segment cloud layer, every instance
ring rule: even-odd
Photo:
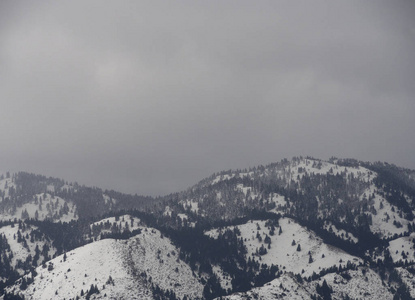
[[[132,193],[160,195],[181,190],[214,172],[263,164],[298,155],[310,155],[325,159],[331,156],[348,157],[371,161],[380,160],[415,169],[415,86],[413,82],[415,75],[415,5],[412,1],[340,2],[314,1],[121,1],[65,1],[37,2],[3,1],[0,5],[0,141],[0,170],[25,170]]]

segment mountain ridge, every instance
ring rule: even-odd
[[[173,250],[159,252],[161,242],[146,244],[141,249],[130,247],[123,259],[124,264],[139,252],[142,258],[153,259],[171,271],[176,263],[191,271],[184,282],[168,284],[162,280],[157,282],[157,272],[149,277],[148,270],[138,271],[145,263],[140,261],[135,272],[138,286],[148,299],[212,299],[223,296],[227,299],[240,299],[254,296],[264,300],[275,294],[287,299],[300,295],[305,299],[340,299],[347,298],[410,299],[415,296],[415,243],[415,171],[380,162],[371,163],[350,159],[332,158],[326,161],[308,157],[295,157],[291,159],[243,170],[231,170],[215,173],[183,191],[156,198],[130,195],[67,183],[62,180],[24,172],[0,177],[0,261],[5,266],[0,271],[0,294],[4,293],[3,298],[20,297],[38,299],[51,292],[43,291],[39,284],[49,277],[48,263],[53,262],[60,270],[64,255],[88,245],[127,243],[131,240],[142,241],[146,231],[151,233],[151,241],[163,241],[175,246]],[[118,298],[123,297],[121,285],[112,292],[102,288],[109,272],[103,271],[104,277],[89,286],[75,286],[76,294],[60,293],[47,297],[61,298],[97,299],[114,297],[116,289]],[[361,288],[356,294],[341,287],[352,282],[362,284],[366,280],[372,283],[373,289]],[[194,280],[193,286],[200,286],[198,292],[191,294],[181,293],[181,287]],[[105,251],[98,246],[97,254]]]

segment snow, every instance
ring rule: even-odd
[[[336,175],[339,174],[353,174],[354,177],[359,179],[365,182],[370,182],[378,175],[374,172],[373,172],[366,168],[360,166],[356,168],[357,167],[347,167],[341,166],[324,161],[313,159],[300,159],[299,162],[292,161],[290,166],[291,170],[291,177],[293,180],[297,180],[297,176],[302,177],[306,173],[311,174],[311,173],[323,175],[328,174]],[[320,168],[316,167],[321,164]],[[315,165],[315,167],[312,166]]]
[[[104,297],[120,299],[152,299],[151,283],[166,289],[174,290],[178,297],[187,296],[192,299],[201,297],[203,288],[198,277],[192,271],[188,265],[179,259],[179,250],[156,229],[143,227],[140,219],[129,215],[110,217],[89,225],[94,232],[100,224],[99,233],[110,233],[113,225],[121,232],[127,229],[141,233],[127,240],[103,239],[66,253],[66,261],[62,255],[52,260],[53,269],[39,267],[33,285],[21,292],[18,282],[13,289],[29,298],[40,299],[63,299],[73,298],[90,288],[91,284],[97,285],[101,295],[92,296],[92,299]],[[277,265],[284,273],[278,278],[262,286],[243,293],[232,294],[225,299],[268,299],[272,298],[299,299],[309,299],[311,295],[316,293],[316,286],[325,280],[333,289],[333,299],[343,299],[346,294],[352,298],[367,299],[389,299],[393,296],[377,274],[363,266],[362,260],[339,249],[325,244],[315,233],[300,225],[292,219],[285,217],[280,219],[272,236],[265,220],[253,220],[241,225],[227,227],[231,229],[238,227],[247,250],[246,259],[250,258],[268,265]],[[368,212],[372,218],[370,229],[384,239],[402,234],[408,230],[408,222],[396,206],[390,204],[373,183],[376,173],[362,167],[344,167],[320,160],[299,158],[291,160],[289,166],[261,169],[247,173],[234,172],[210,178],[206,185],[213,185],[225,180],[248,176],[253,179],[259,176],[297,181],[306,174],[327,174],[347,176],[351,174],[366,184],[367,188],[360,197],[361,202],[366,197],[371,197]],[[11,212],[11,208],[0,216],[0,220],[19,219],[27,212],[29,218],[34,218],[37,211],[39,220],[50,219],[67,222],[77,219],[75,203],[51,195],[55,190],[54,185],[48,185],[45,193],[36,195],[34,199]],[[12,265],[16,266],[19,260],[24,262],[28,256],[34,254],[36,245],[41,250],[46,241],[31,242],[27,239],[28,247],[24,247],[22,243],[17,243],[17,225],[0,227],[0,233],[6,236],[13,255]],[[415,232],[409,236],[397,238],[389,242],[388,248],[394,263],[415,262]],[[299,283],[300,278],[292,274],[298,274],[305,278],[334,266],[346,266],[349,261],[360,266],[358,270],[347,270],[339,274],[331,273],[311,282]],[[358,243],[358,237],[326,220],[323,228],[343,239]],[[199,213],[198,199],[185,199],[180,202],[188,213],[177,213],[178,218],[189,220],[190,212]],[[284,213],[287,202],[284,196],[272,192],[267,199],[276,206],[271,212]],[[411,294],[415,297],[415,285],[414,274],[403,268],[395,268],[410,289]],[[232,287],[230,276],[215,264],[211,269],[219,277],[222,288],[227,289]],[[10,178],[0,180],[0,190],[4,192],[4,198],[8,197],[11,188],[16,186]],[[260,196],[249,187],[237,183],[236,189],[247,198]],[[204,233],[213,238],[217,238],[220,232],[218,228]],[[116,200],[103,193],[105,204],[115,204]],[[173,212],[173,207],[166,206],[163,214],[170,217]],[[65,204],[69,206],[69,213],[58,216]],[[53,257],[57,251],[50,244],[49,256]],[[216,198],[219,202],[222,198],[221,190],[216,190]],[[27,232],[21,232],[24,236],[36,227],[29,227]],[[115,284],[106,283],[111,275]],[[60,189],[73,189],[72,185],[66,185]],[[266,237],[270,239],[270,249],[265,242]],[[262,246],[266,253],[258,253]],[[408,195],[404,195],[407,201],[411,201]]]
[[[392,299],[393,295],[383,283],[379,275],[369,268],[363,267],[355,271],[353,270],[344,271],[352,278],[346,279],[339,274],[333,273],[328,274],[316,281],[312,282],[308,285],[308,289],[311,291],[315,290],[317,283],[321,286],[325,279],[327,283],[333,290],[332,299],[344,299],[346,294],[353,299],[366,299],[383,300]]]
[[[64,184],[61,188],[61,190],[65,190],[69,191],[73,189],[73,186],[72,185]]]
[[[48,191],[46,192],[54,193],[55,191],[55,187],[52,185],[47,185],[46,190]]]
[[[151,276],[153,282],[157,283],[162,289],[174,289],[177,296],[182,297],[186,295],[192,299],[202,296],[203,287],[194,275],[190,267],[178,258],[179,254],[179,250],[172,244],[170,240],[165,237],[156,229],[151,229],[143,228],[142,233],[134,238],[130,239],[129,248],[129,252],[133,263],[136,268],[147,273],[147,276]]]
[[[414,274],[405,269],[406,268],[398,267],[400,268],[396,268],[396,270],[400,276],[400,277],[405,285],[407,286],[409,291],[412,298],[415,298],[415,278]]]
[[[249,193],[247,192],[252,192],[252,188],[250,187],[246,187],[242,184],[238,184],[237,186],[237,190],[238,189],[242,192],[243,192],[245,196]]]
[[[274,202],[276,206],[274,209],[270,210],[270,212],[279,213],[283,213],[284,210],[282,210],[286,207],[287,203],[286,198],[283,196],[276,193],[273,193],[271,196],[271,202]]]
[[[271,193],[269,197],[269,201],[275,203],[275,208],[271,210],[270,211],[270,212],[274,212],[279,213],[277,212],[282,212],[282,210],[287,204],[285,197],[277,193]],[[245,197],[249,194],[251,198],[256,198],[260,195],[257,193],[255,193],[251,187],[247,187],[242,184],[238,184],[237,187],[238,190],[244,193]]]
[[[191,211],[195,213],[198,213],[199,209],[198,204],[199,203],[191,201],[190,203],[191,207]]]
[[[0,215],[0,220],[5,220],[22,219],[22,212],[27,211],[29,219],[30,218],[36,219],[36,210],[38,214],[37,220],[42,220],[49,219],[55,222],[63,221],[61,222],[69,222],[72,220],[77,220],[78,218],[76,215],[76,205],[71,201],[67,201],[57,196],[53,196],[48,193],[35,194],[36,200],[32,198],[32,201],[26,203],[21,206],[17,207],[15,212],[10,211],[4,211],[4,213]],[[60,211],[65,207],[65,202],[68,207],[69,213],[60,215]]]
[[[167,207],[166,205],[165,210],[163,214],[165,216],[171,216],[171,215],[173,211],[168,205]]]
[[[187,200],[181,201],[182,204],[184,209],[188,209],[190,206],[190,211],[197,214],[199,210],[198,203],[199,202],[192,200],[194,199],[189,199],[191,200]]]
[[[186,214],[180,213],[177,215],[182,221],[186,219],[187,221],[188,217]]]
[[[226,175],[221,175],[217,176],[213,181],[212,179],[212,185],[217,183],[221,181],[228,180],[234,177],[236,175],[234,174],[230,174],[232,175],[224,174]]]
[[[407,231],[407,225],[409,221],[399,216],[399,211],[397,207],[392,205],[385,199],[376,192],[376,188],[372,185],[369,189],[365,191],[365,195],[375,194],[373,207],[376,209],[376,214],[372,214],[372,223],[370,226],[371,231],[378,234],[384,238],[390,238],[396,234],[398,235],[403,233]],[[398,227],[392,223],[395,221],[403,225],[402,227]]]
[[[299,284],[295,278],[288,274],[286,274],[268,283],[261,287],[255,288],[247,292],[243,293],[238,293],[228,296],[221,298],[224,299],[231,300],[254,299],[264,300],[273,299],[291,299],[295,300],[306,299],[311,299],[311,294]]]
[[[345,299],[346,295],[353,299],[361,299],[388,300],[393,298],[393,295],[383,283],[378,274],[371,270],[366,268],[360,268],[355,271],[348,270],[343,272],[344,276],[334,273],[327,274],[319,279],[308,283],[306,282],[300,283],[290,274],[285,274],[261,287],[256,288],[244,293],[237,293],[223,298],[229,300],[256,299],[265,300],[272,299],[311,299],[311,295],[317,295],[316,287],[318,283],[322,287],[324,279],[333,290],[332,299]]]
[[[3,190],[5,194],[4,196],[5,198],[9,197],[9,191],[11,187],[16,188],[16,187],[13,181],[12,182],[12,178],[5,178],[1,180],[0,181],[0,189],[2,192]]]
[[[280,195],[276,193],[274,193],[271,200],[275,203],[277,207],[280,206],[284,206],[288,203],[287,202],[284,196]]]
[[[53,266],[53,270],[49,271],[48,268],[37,267],[36,272],[39,274],[34,278],[34,282],[22,293],[26,298],[41,299],[65,299],[74,298],[81,295],[81,290],[85,291],[90,288],[91,284],[96,284],[101,294],[105,293],[110,297],[122,299],[152,299],[150,290],[144,285],[134,284],[134,280],[123,265],[122,254],[123,244],[114,240],[107,239],[83,246],[66,254],[66,261],[60,256],[50,261]],[[113,280],[115,285],[107,284],[110,275]],[[19,291],[16,285],[14,290]]]
[[[93,299],[102,298],[106,293],[106,298],[115,299],[153,299],[150,288],[151,282],[165,290],[174,289],[176,294],[180,297],[186,296],[190,298],[195,299],[202,296],[203,287],[187,264],[178,259],[179,252],[168,238],[163,238],[159,230],[143,227],[139,227],[143,232],[127,240],[103,239],[68,252],[64,260],[64,254],[50,261],[53,269],[38,267],[35,271],[39,274],[34,278],[34,282],[24,291],[19,290],[20,281],[7,291],[22,294],[28,299],[65,299],[74,298],[81,295],[81,289],[86,294],[86,290],[90,288],[91,284],[96,285],[101,293],[90,298]],[[107,283],[111,275],[114,284]]]
[[[90,225],[91,230],[92,229],[96,226],[100,225],[105,227],[106,224],[109,224],[109,229],[102,228],[101,232],[103,233],[107,233],[111,232],[111,226],[117,226],[118,229],[122,232],[122,231],[127,229],[131,231],[137,230],[138,229],[142,227],[138,226],[141,224],[141,220],[139,218],[129,215],[123,215],[119,217],[111,217],[103,219]]]
[[[28,248],[24,247],[23,244],[18,242],[18,233],[19,229],[18,224],[4,226],[0,228],[0,234],[5,236],[10,247],[10,251],[13,255],[11,262],[12,267],[16,267],[18,260],[24,262],[30,254],[33,258],[35,254],[36,245],[41,252],[45,243],[47,243],[50,249],[48,254],[51,257],[55,256],[56,250],[51,243],[44,240],[31,242],[30,238],[26,238],[27,233],[30,236],[31,231],[38,229],[36,226],[26,225],[26,230],[20,230],[22,237],[25,237]],[[39,261],[36,263],[40,263],[44,259],[41,254]],[[20,274],[23,271],[19,270]]]
[[[415,237],[415,233],[411,233],[411,235],[410,236],[402,237],[391,241],[390,240],[388,249],[391,255],[393,261],[396,262],[408,260],[408,262],[414,262],[415,260],[415,249],[414,245]],[[401,255],[403,251],[404,255]]]
[[[368,197],[373,194],[375,196],[373,200],[373,206],[376,210],[376,213],[370,213],[372,216],[372,223],[370,226],[372,232],[379,235],[383,238],[388,238],[404,233],[407,229],[408,220],[402,217],[401,213],[396,206],[392,205],[383,197],[379,194],[378,190],[373,183],[373,179],[377,177],[377,173],[363,167],[346,167],[319,160],[309,159],[301,159],[298,161],[292,161],[290,165],[291,176],[292,180],[296,181],[298,176],[300,178],[306,174],[330,174],[334,175],[341,174],[353,174],[354,178],[358,178],[360,181],[369,183],[371,185],[362,194],[360,198],[362,200],[364,196]],[[394,221],[402,226],[393,225]],[[320,168],[316,166],[321,165]]]
[[[274,264],[279,266],[281,270],[301,275],[305,277],[311,276],[314,272],[318,274],[325,268],[342,265],[346,266],[348,261],[355,264],[359,264],[363,263],[361,259],[354,256],[350,255],[342,250],[326,244],[313,232],[301,226],[293,220],[289,218],[280,218],[279,224],[283,231],[279,236],[279,228],[275,228],[275,234],[271,236],[269,230],[265,225],[266,221],[254,221],[241,225],[237,226],[241,232],[241,236],[248,251],[246,258],[252,257],[268,265]],[[219,230],[215,229],[204,233],[213,238],[217,238],[219,234]],[[266,254],[260,256],[256,252],[263,246],[268,250]],[[271,240],[271,248],[268,249],[264,241],[267,234]],[[309,263],[309,251],[314,262]],[[262,241],[260,242],[257,237],[258,232],[261,237]],[[300,244],[301,251],[297,251],[298,244]],[[294,239],[296,245],[291,245]]]
[[[103,194],[103,198],[105,202],[105,204],[108,204],[109,203],[113,205],[117,203],[117,199],[112,198],[106,194]]]
[[[212,265],[212,270],[214,274],[218,277],[221,287],[225,290],[232,289],[232,282],[231,284],[232,279],[231,276],[230,276],[223,271],[220,266]]]
[[[351,233],[346,231],[347,230],[337,228],[336,226],[329,221],[326,221],[324,224],[323,228],[328,231],[333,233],[338,237],[344,240],[354,242],[354,243],[358,243],[358,238],[356,237]],[[331,231],[330,229],[331,227]]]

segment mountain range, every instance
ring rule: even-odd
[[[365,162],[352,159],[331,158],[326,161],[310,157],[295,157],[264,166],[240,170],[229,170],[214,174],[184,191],[161,197],[145,197],[85,186],[50,177],[22,172],[11,174],[7,172],[0,176],[0,299],[275,299],[415,299],[415,171],[383,162]]]

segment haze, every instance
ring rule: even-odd
[[[0,167],[2,171],[27,171],[118,191],[148,195],[162,195],[183,190],[215,172],[270,163],[298,155],[308,155],[324,159],[334,156],[354,158],[367,161],[385,161],[415,170],[415,1],[74,1],[0,1]]]

